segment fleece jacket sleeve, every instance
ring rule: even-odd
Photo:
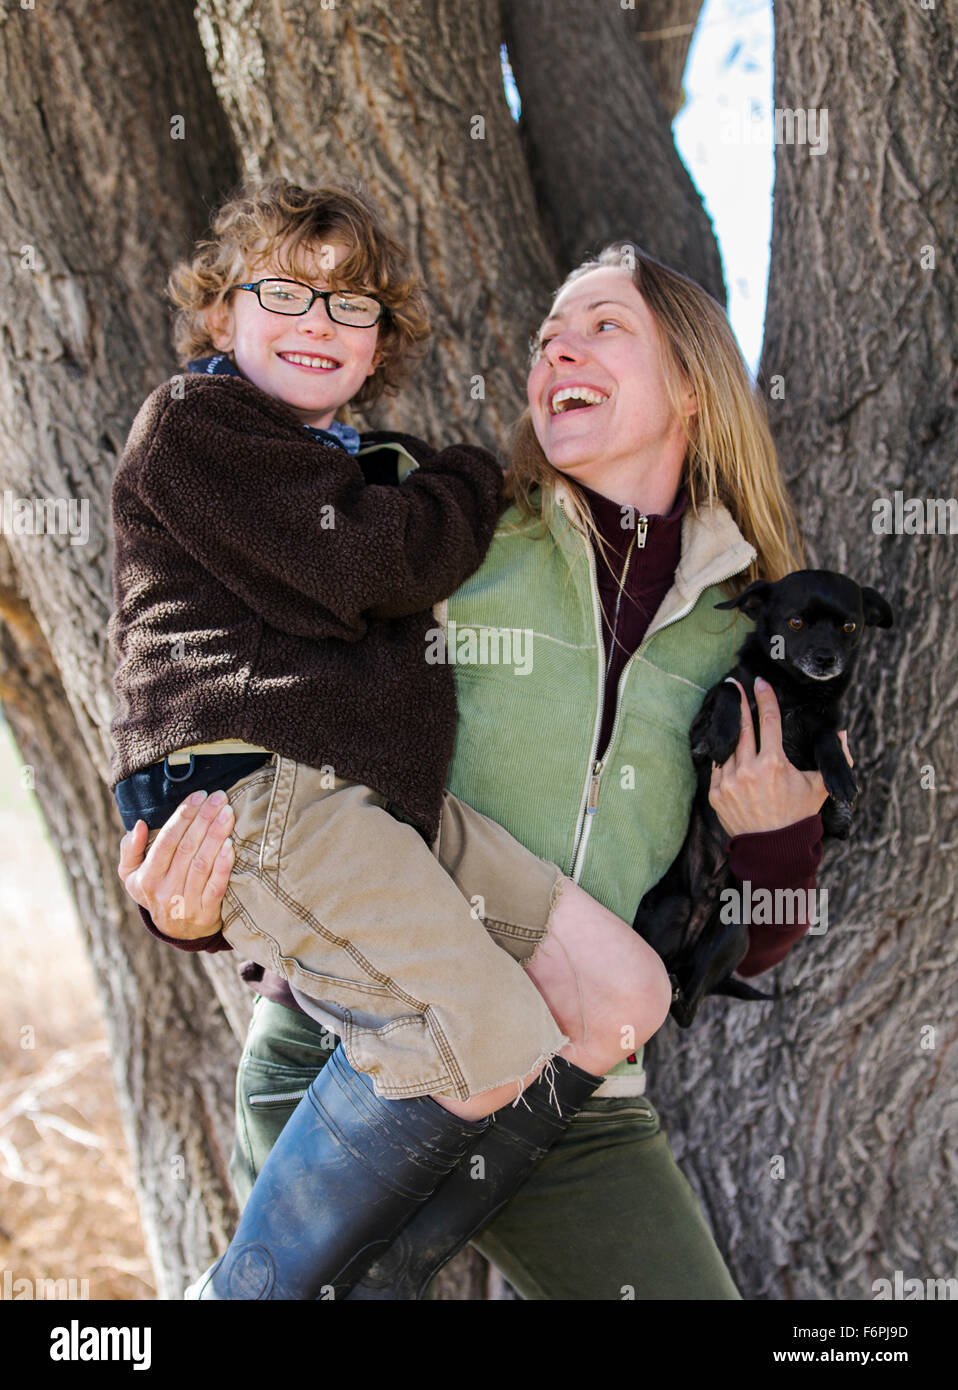
[[[502,473],[493,456],[478,448],[458,445],[430,455],[400,487],[367,484],[353,455],[291,432],[284,416],[274,420],[255,398],[229,389],[230,384],[159,403],[157,421],[134,483],[141,501],[195,561],[268,622],[295,635],[356,641],[366,634],[366,617],[393,618],[425,611],[455,590],[480,564],[491,541],[501,503]]]

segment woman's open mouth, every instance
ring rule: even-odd
[[[571,385],[557,389],[549,398],[549,415],[553,416],[579,410],[586,410],[602,404],[609,399],[607,394],[587,386]]]

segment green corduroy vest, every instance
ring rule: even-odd
[[[755,554],[723,507],[685,513],[682,526],[681,556],[672,587],[619,679],[616,718],[604,758],[597,762],[606,659],[593,547],[567,515],[568,497],[561,485],[548,532],[537,539],[541,522],[522,524],[516,507],[504,513],[484,564],[448,601],[446,656],[454,664],[459,708],[457,736],[446,785],[456,796],[496,821],[536,854],[552,861],[606,907],[630,924],[643,894],[661,877],[681,846],[688,823],[695,782],[687,733],[706,690],[729,669],[751,624],[737,612],[717,612],[713,606],[725,596],[720,582],[747,569]]]

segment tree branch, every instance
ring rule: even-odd
[[[612,239],[628,236],[657,258],[693,277],[724,304],[725,294],[718,248],[703,204],[674,146],[669,115],[661,100],[665,75],[653,76],[642,48],[636,14],[611,4],[582,5],[578,0],[502,0],[505,37],[522,104],[520,131],[542,221],[551,235],[558,260],[565,271]]]

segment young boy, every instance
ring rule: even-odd
[[[410,1213],[457,1164],[511,1086],[528,1083],[567,1040],[522,966],[543,941],[564,877],[497,826],[443,791],[456,726],[453,676],[446,664],[427,660],[432,609],[478,567],[490,543],[501,504],[501,475],[496,459],[478,448],[456,446],[437,452],[412,436],[358,433],[335,418],[342,408],[395,388],[411,349],[427,332],[420,293],[399,248],[364,197],[339,189],[304,190],[279,179],[228,202],[214,219],[213,236],[170,280],[179,311],[178,345],[191,370],[153,391],[136,418],[113,484],[115,610],[109,628],[116,655],[113,781],[124,822],[158,829],[187,793],[229,787],[235,859],[223,912],[225,937],[239,953],[287,977],[298,1003],[342,1039],[300,1108],[306,1161],[323,1165],[325,1207],[321,1261],[313,1244],[307,1270],[278,1269],[258,1227],[220,1277],[218,1297],[308,1297],[302,1286],[346,1289]],[[261,1201],[280,1245],[303,1216],[280,1210],[289,1186],[285,1169]],[[498,1089],[502,1097],[472,1112],[466,1098]],[[584,1098],[599,1078],[571,1067]]]

